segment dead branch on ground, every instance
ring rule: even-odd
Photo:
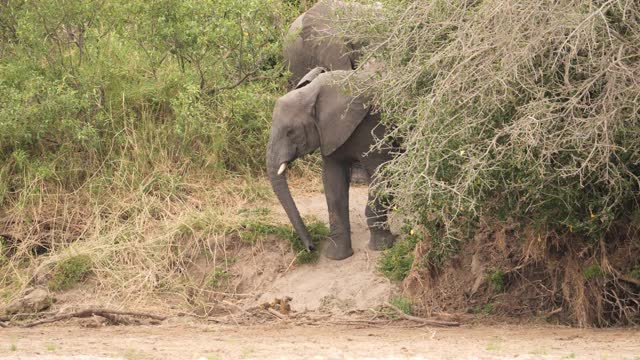
[[[426,325],[444,327],[449,327],[460,326],[460,322],[448,321],[444,321],[428,319],[414,316],[406,314],[402,310],[395,306],[389,303],[386,303],[383,305],[395,311],[398,315],[407,320],[418,322],[422,323]]]
[[[86,309],[79,311],[60,315],[45,319],[39,320],[29,323],[21,325],[22,327],[29,328],[44,324],[75,318],[88,318],[94,316],[99,316],[104,318],[115,324],[123,324],[130,323],[126,320],[117,317],[119,316],[130,316],[135,317],[150,318],[154,320],[161,321],[167,319],[167,317],[146,313],[139,312],[121,311],[102,309]]]

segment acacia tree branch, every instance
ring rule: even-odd
[[[208,90],[207,93],[208,95],[212,95],[221,91],[234,89],[235,88],[246,82],[250,82],[255,81],[269,79],[269,76],[254,76],[260,69],[256,69],[246,74],[232,85],[215,88]]]

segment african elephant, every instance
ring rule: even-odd
[[[286,166],[296,159],[320,149],[323,163],[322,177],[328,207],[331,233],[325,255],[331,259],[340,260],[352,255],[349,215],[349,181],[351,165],[356,161],[362,164],[369,182],[376,168],[381,164],[391,159],[390,151],[369,151],[375,137],[383,137],[385,129],[380,122],[380,114],[372,111],[365,98],[347,95],[339,81],[353,71],[336,71],[326,72],[321,68],[316,68],[307,74],[295,89],[278,99],[274,108],[271,131],[267,151],[267,172],[274,191],[285,210],[295,230],[309,251],[314,251],[314,246],[289,190],[285,174]],[[387,215],[386,209],[370,193],[369,204],[365,210],[370,234],[369,249],[380,250],[392,245],[395,239],[386,225]]]
[[[339,38],[336,30],[331,22],[337,10],[352,13],[381,9],[381,5],[377,2],[374,6],[365,5],[354,2],[347,2],[336,0],[321,0],[297,18],[291,26],[285,40],[283,50],[285,62],[292,74],[290,81],[292,86],[298,83],[306,73],[316,67],[321,67],[331,70],[350,70],[355,69],[357,60],[359,56],[358,50],[361,46],[357,43]]]

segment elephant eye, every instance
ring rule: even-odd
[[[288,129],[286,132],[286,136],[288,137],[292,137],[294,134],[294,133],[293,129]]]

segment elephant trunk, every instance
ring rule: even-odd
[[[309,252],[315,250],[315,246],[311,240],[311,237],[302,219],[289,189],[286,177],[286,172],[278,171],[283,169],[281,169],[282,164],[278,162],[272,150],[270,141],[268,152],[267,163],[267,173],[272,186],[273,190],[284,209],[296,232]]]

